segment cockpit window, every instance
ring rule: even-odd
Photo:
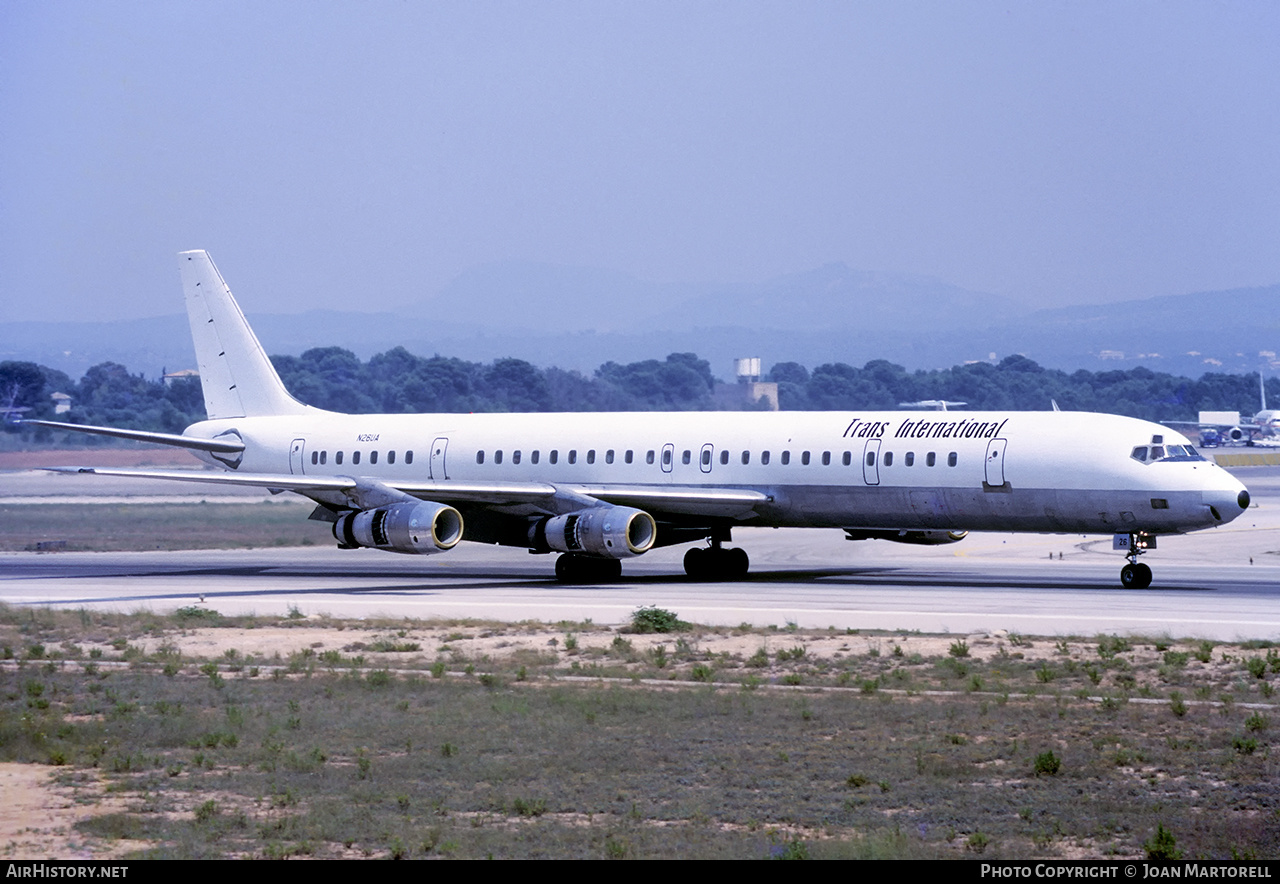
[[[1132,450],[1131,457],[1143,463],[1152,463],[1156,461],[1204,461],[1203,456],[1199,454],[1193,446],[1172,444],[1167,446],[1154,445],[1150,446],[1137,446]]]

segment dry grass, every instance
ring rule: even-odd
[[[325,619],[225,620],[200,608],[169,617],[45,611],[0,612],[0,640],[13,656],[0,673],[0,760],[47,765],[64,779],[92,775],[125,802],[77,825],[73,835],[103,851],[140,843],[151,856],[386,856],[619,857],[684,856],[1072,857],[1139,856],[1162,824],[1188,858],[1280,855],[1271,742],[1279,720],[1269,697],[1280,666],[1271,648],[1148,639],[1034,639],[1011,635],[938,636],[703,628],[662,636],[620,634],[585,623],[343,622]]]

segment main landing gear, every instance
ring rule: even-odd
[[[719,539],[713,538],[711,547],[693,547],[686,552],[683,562],[686,573],[692,580],[737,580],[745,577],[749,569],[749,557],[743,548],[727,548],[722,546]]]
[[[1148,535],[1130,533],[1127,537],[1127,549],[1126,558],[1130,561],[1121,569],[1121,583],[1125,588],[1134,589],[1144,589],[1150,586],[1152,579],[1152,571],[1150,567],[1138,561],[1138,556],[1148,549],[1155,547],[1155,538]],[[1123,542],[1124,535],[1117,535],[1115,539],[1115,548],[1124,548]]]

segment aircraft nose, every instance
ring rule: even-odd
[[[1232,477],[1229,482],[1218,488],[1204,491],[1204,501],[1209,507],[1214,520],[1220,524],[1231,521],[1247,510],[1251,502],[1251,498],[1249,492],[1242,483]]]

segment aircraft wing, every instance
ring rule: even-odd
[[[770,502],[773,498],[762,491],[740,488],[709,488],[693,486],[589,485],[554,485],[547,483],[466,483],[449,481],[388,482],[344,476],[311,476],[287,474],[245,473],[182,470],[166,471],[118,468],[69,467],[49,467],[50,472],[194,482],[297,492],[308,496],[326,492],[358,492],[362,485],[382,485],[420,499],[449,504],[477,504],[495,506],[528,506],[554,513],[602,502],[633,507],[658,515],[668,514],[725,517],[742,519],[752,516],[755,506]]]

